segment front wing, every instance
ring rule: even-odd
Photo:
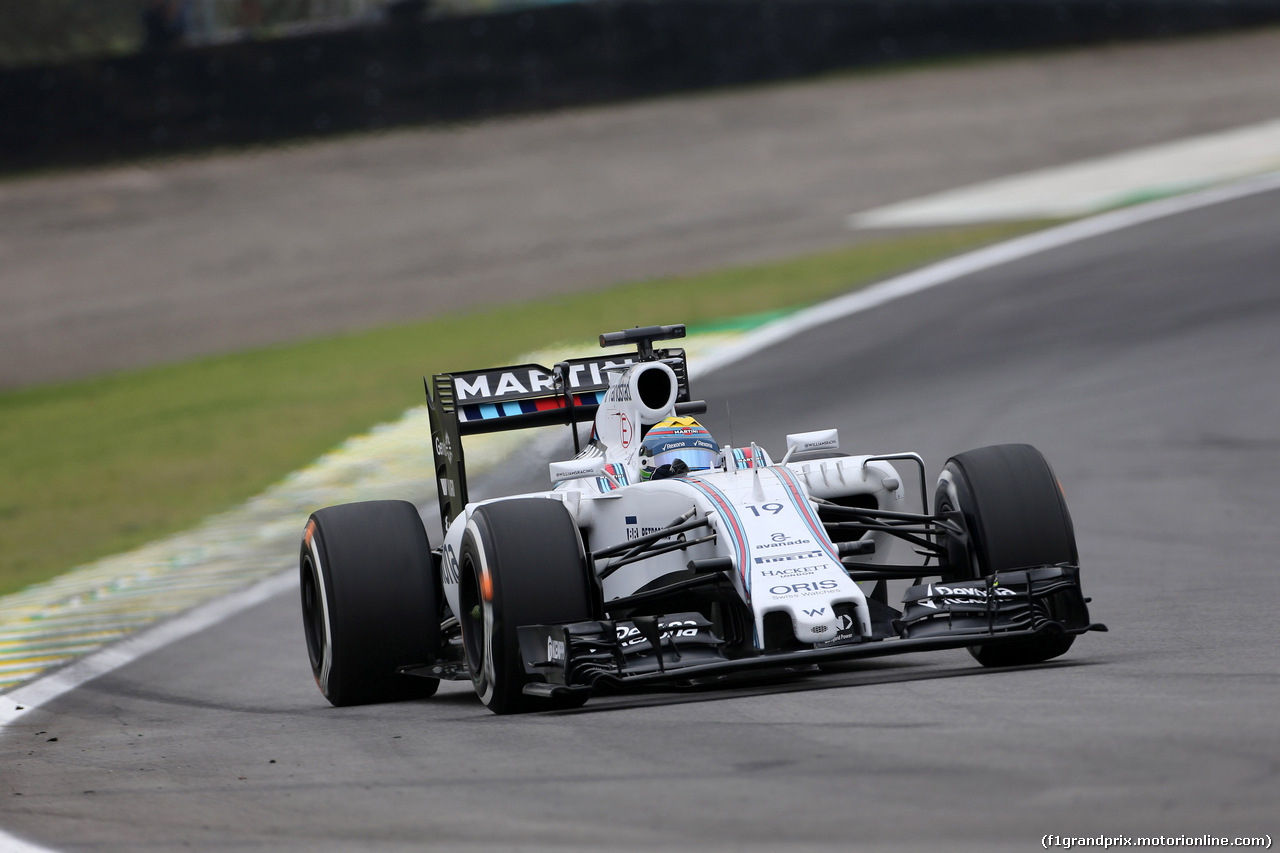
[[[935,583],[916,585],[906,591],[902,613],[886,606],[872,638],[851,635],[800,649],[734,656],[705,617],[695,612],[565,624],[520,626],[517,635],[526,672],[535,679],[524,687],[526,693],[545,696],[681,684],[724,675],[797,667],[836,661],[1009,642],[1041,635],[1074,635],[1107,628],[1090,621],[1076,566],[1060,565],[999,572],[983,580],[949,584]]]

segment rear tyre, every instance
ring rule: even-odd
[[[439,647],[440,619],[432,559],[422,520],[413,504],[403,501],[375,501],[329,507],[313,513],[307,524],[300,555],[300,581],[304,630],[312,672],[322,693],[335,707],[429,697],[436,692],[440,680],[397,674],[397,667],[430,662]]]
[[[995,445],[961,453],[949,459],[938,482],[935,506],[937,512],[960,511],[968,534],[967,546],[952,547],[948,560],[953,578],[964,580],[981,579],[1000,571],[1062,563],[1079,564],[1073,526],[1058,481],[1041,453],[1031,445]],[[969,648],[970,653],[984,666],[1006,666],[1037,663],[1065,654],[1075,637],[1062,634],[1044,634],[1020,640],[990,643]]]
[[[559,500],[533,498],[501,501],[479,506],[467,522],[460,551],[460,618],[464,648],[476,693],[488,708],[499,715],[577,705],[586,699],[580,696],[554,701],[525,695],[522,688],[532,680],[525,672],[518,644],[517,626],[585,621],[593,618],[589,577],[582,539],[571,515]]]

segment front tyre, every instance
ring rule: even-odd
[[[300,581],[304,630],[312,672],[323,695],[336,707],[428,697],[437,691],[439,679],[397,674],[399,666],[428,663],[439,646],[440,619],[432,559],[423,523],[414,505],[405,501],[373,501],[329,507],[313,513],[306,527],[300,555]]]
[[[499,715],[565,706],[522,693],[530,678],[525,672],[518,643],[517,626],[585,621],[592,617],[589,575],[582,540],[572,516],[559,500],[531,498],[500,501],[479,506],[467,522],[460,551],[460,620],[465,653],[476,693],[488,708]]]
[[[1041,453],[1029,444],[994,445],[961,453],[949,459],[938,482],[935,507],[938,514],[957,510],[962,516],[968,536],[967,548],[953,548],[948,560],[953,577],[962,580],[982,579],[1000,571],[1064,563],[1078,565],[1078,555],[1072,522],[1058,481]],[[1075,637],[1057,632],[969,647],[970,652],[983,666],[1005,666],[1038,663],[1065,654]]]

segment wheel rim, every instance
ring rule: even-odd
[[[971,529],[966,531],[970,537],[969,548],[952,547],[948,539],[947,565],[957,580],[974,580],[982,577],[973,546]],[[935,498],[934,513],[941,515],[947,512],[963,511],[954,493],[956,488],[953,482],[948,489],[940,489]],[[965,528],[969,527],[966,521]]]

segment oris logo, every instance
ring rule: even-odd
[[[835,580],[826,580],[785,585],[777,585],[770,587],[769,592],[775,596],[800,595],[809,595],[839,589],[839,583]]]

